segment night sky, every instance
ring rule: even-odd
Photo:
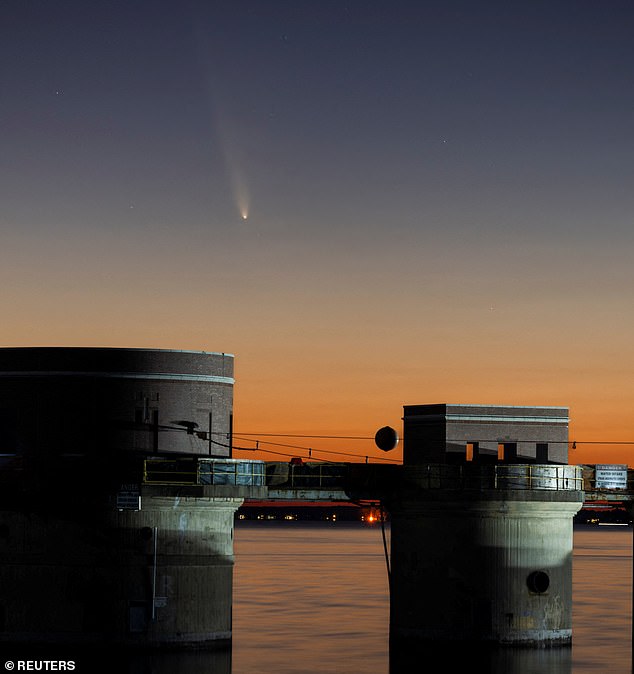
[[[634,3],[622,1],[550,0],[546,2],[260,0],[220,2],[5,0],[0,4],[0,297],[2,346],[99,346],[191,349],[234,353],[236,358],[235,433],[284,433],[372,437],[383,424],[401,428],[402,405],[432,403],[559,405],[571,407],[571,463],[627,462],[634,455],[633,256]],[[338,441],[327,447],[379,456],[372,441]],[[629,446],[582,444],[590,441],[633,441]],[[280,440],[325,448],[325,440]]]

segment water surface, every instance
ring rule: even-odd
[[[382,674],[418,671],[409,664],[390,662],[388,642],[389,598],[385,556],[380,528],[350,523],[257,523],[238,524],[235,534],[234,608],[232,674]],[[574,534],[573,576],[573,648],[536,650],[498,654],[468,654],[468,662],[492,673],[553,674],[631,674],[632,552],[632,527],[604,527],[576,526]],[[465,653],[441,652],[447,665]]]

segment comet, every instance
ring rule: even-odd
[[[212,127],[224,162],[230,188],[237,213],[242,221],[246,221],[249,215],[250,207],[250,192],[247,177],[243,169],[247,163],[241,140],[242,136],[230,114],[224,113],[219,106],[219,92],[213,92],[215,101],[211,106],[211,115]]]
[[[231,180],[235,203],[236,208],[242,220],[247,220],[249,215],[250,205],[249,193],[246,181],[241,171],[234,165],[231,171]]]

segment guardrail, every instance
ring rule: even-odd
[[[277,462],[267,462],[267,474],[266,485],[276,489],[299,489],[324,490],[341,489],[348,479],[350,464],[342,463],[332,463],[310,462],[297,464]]]
[[[366,465],[351,473],[351,469],[356,464],[312,462],[299,464],[231,459],[188,458],[184,459],[145,459],[143,470],[143,484],[265,486],[278,490],[325,490],[342,489],[346,486],[359,486],[363,481]],[[584,491],[583,469],[579,466],[569,465],[517,464],[425,464],[399,467],[400,479],[392,469],[388,475],[372,470],[373,478],[370,483],[374,488],[397,483],[423,489],[518,490],[531,490]]]
[[[266,478],[265,462],[254,460],[222,459],[211,459],[201,458],[197,459],[145,459],[143,467],[143,483],[150,485],[223,485],[250,486],[264,486]]]
[[[196,485],[215,485],[274,486],[287,489],[327,489],[340,488],[348,474],[348,464],[314,463],[304,463],[296,465],[290,463],[229,459],[145,459],[143,466],[143,484]]]
[[[514,464],[474,465],[426,464],[426,465],[405,467],[404,478],[406,482],[425,489],[525,490],[550,490],[583,491],[584,487],[582,467],[571,465]]]

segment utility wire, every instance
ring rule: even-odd
[[[241,436],[275,437],[329,439],[354,440],[373,440],[376,438],[369,436],[321,435],[278,433],[263,433],[241,432],[238,434],[234,434],[234,437],[241,437],[241,439],[249,439]],[[592,444],[615,445],[634,445],[634,441],[620,440],[561,440],[557,441],[550,441],[551,444]],[[500,444],[516,442],[524,442],[522,441],[501,438],[481,439],[476,442],[496,442]],[[158,430],[165,431],[177,431],[184,432],[186,428],[179,426],[171,426],[160,424]],[[227,435],[227,431],[212,431],[212,435]],[[281,445],[279,446],[283,446],[301,449],[309,449],[305,447],[296,445]],[[279,444],[267,441],[267,444]],[[201,432],[194,429],[194,434]]]
[[[363,458],[363,454],[336,451],[276,442],[265,440],[255,441],[258,446],[254,447],[237,447],[222,443],[210,438],[210,443],[238,451],[254,451],[292,458],[295,455],[259,447],[260,443],[274,446],[307,451],[310,458],[324,462],[329,462],[325,459],[321,459],[313,456],[313,452],[320,454],[326,454],[356,458]],[[242,436],[277,437],[292,437],[345,440],[372,440],[375,438],[361,436],[314,435],[304,434],[271,433],[242,433],[233,435],[234,438],[253,442],[251,438]],[[548,443],[549,444],[565,444],[570,445],[572,449],[576,449],[578,445],[634,445],[634,441],[592,440],[561,440]],[[477,443],[514,444],[523,441],[497,438],[485,440],[480,438]],[[185,427],[177,426],[159,425],[158,430],[165,431],[189,431]],[[375,462],[400,463],[398,459],[391,459],[384,457],[371,457]],[[225,431],[215,431],[210,435],[227,435]],[[370,459],[369,455],[365,455],[366,464]],[[198,434],[197,430],[189,433]]]
[[[572,445],[581,444],[593,444],[616,445],[634,445],[634,441],[591,441],[575,440],[573,441],[569,441],[568,444],[574,444]]]
[[[362,458],[363,456],[370,457],[366,455],[360,455],[359,453],[349,453],[303,446],[285,444],[268,441],[257,441],[263,444],[289,448],[303,450],[309,452],[309,457],[312,457],[313,453],[346,456],[356,458]],[[400,461],[396,459],[390,459],[382,457],[371,457],[378,461],[382,461],[400,463]],[[258,447],[254,448],[248,448],[247,451],[266,451]],[[245,440],[250,440],[249,439],[234,435],[234,438]]]
[[[305,438],[355,440],[375,440],[373,436],[352,436],[325,434],[321,435],[300,434],[280,433],[265,433],[241,432],[241,436],[279,437],[292,437]],[[634,441],[590,440],[563,440],[559,441],[551,441],[551,443],[564,444],[605,444],[634,445]],[[499,438],[479,439],[478,442],[496,442],[500,443],[509,442],[513,442],[513,440],[507,439],[503,439]]]
[[[297,455],[288,453],[269,450],[259,447],[238,447],[234,446],[231,448],[235,451],[259,452],[293,458]],[[226,448],[230,448],[230,445],[212,440],[212,443]],[[336,463],[325,459],[320,459],[316,457],[312,457],[317,461],[324,463]],[[319,453],[328,453],[328,450],[313,450]],[[372,457],[378,460],[389,460],[381,457]],[[350,454],[347,456],[351,456],[355,458],[361,458],[357,455]],[[389,461],[399,461],[390,459]]]
[[[239,434],[244,436],[277,437],[291,437],[306,438],[329,439],[340,439],[363,440],[374,440],[374,437],[364,436],[349,436],[327,435],[292,434],[284,433],[262,433],[242,432]]]
[[[301,437],[308,438],[364,440],[374,440],[374,437],[351,436],[323,435],[305,435],[266,433],[259,434],[255,433],[240,433],[241,437],[249,435],[265,437]],[[551,440],[548,444],[593,444],[626,445],[634,445],[634,441],[582,440]],[[483,439],[481,438],[475,442],[483,443],[488,442],[502,444],[506,443],[509,444],[528,441],[515,440],[503,438],[499,438]],[[296,445],[286,445],[284,446],[303,448]]]

